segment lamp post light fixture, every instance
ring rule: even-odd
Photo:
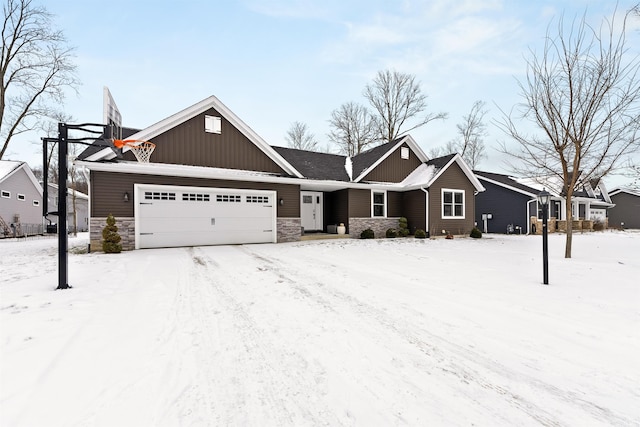
[[[549,283],[548,278],[548,209],[550,197],[550,193],[543,188],[542,192],[538,193],[538,202],[542,209],[542,227],[543,249],[543,282],[546,286]]]

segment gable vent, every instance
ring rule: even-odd
[[[221,119],[220,117],[212,116],[205,115],[205,132],[210,133],[222,134],[221,133]]]

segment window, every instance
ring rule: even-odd
[[[378,192],[372,191],[372,217],[386,217],[386,192]]]
[[[205,115],[205,132],[212,133],[221,134],[221,118],[219,117]]]
[[[227,202],[232,203],[241,202],[241,196],[239,195],[228,195],[224,194],[226,195],[216,195],[216,202]]]
[[[33,200],[33,206],[40,206],[40,204],[39,200]]]
[[[10,198],[11,196],[11,192],[3,190],[1,192],[1,197],[4,198]]]
[[[309,204],[313,203],[313,201],[312,196],[308,195],[303,195],[303,203],[305,204]]]
[[[442,219],[464,219],[465,217],[464,201],[465,197],[464,190],[458,190],[442,189]]]
[[[192,193],[183,193],[182,196],[182,200],[185,201],[203,201],[207,202],[210,201],[210,195],[208,194]]]
[[[404,159],[409,159],[409,148],[407,147],[401,147],[401,158]]]
[[[17,199],[21,201],[25,201],[26,200],[26,196],[23,194],[17,194]]]
[[[246,196],[246,199],[245,199],[247,203],[269,203],[269,197],[267,196]]]
[[[162,192],[145,192],[145,200],[176,200],[176,193]]]

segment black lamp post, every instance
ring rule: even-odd
[[[538,202],[542,209],[542,226],[543,248],[543,283],[548,286],[548,217],[548,210],[550,195],[543,187],[543,191],[539,193],[538,198]]]

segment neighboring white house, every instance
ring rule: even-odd
[[[42,198],[43,191],[41,186],[26,162],[7,160],[0,160],[0,237],[9,237],[39,234],[43,233]]]
[[[77,232],[83,232],[88,231],[89,215],[89,196],[83,193],[71,189],[67,189],[67,227],[69,232],[73,232],[75,228]],[[58,193],[59,189],[58,185],[49,183],[48,186],[48,212],[54,212],[58,211]],[[58,223],[58,217],[55,215],[48,215],[47,219],[53,223]],[[74,223],[74,210],[73,199],[75,193],[76,217]]]

